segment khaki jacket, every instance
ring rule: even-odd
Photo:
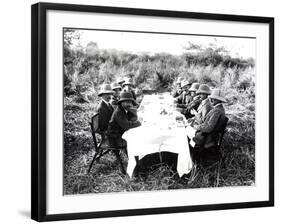
[[[184,91],[181,95],[176,98],[176,104],[178,108],[187,108],[188,104],[192,101],[192,97],[191,96],[188,92]]]
[[[201,102],[201,100],[200,96],[193,96],[195,97],[191,97],[189,103],[188,101],[187,105],[188,103],[187,108],[190,112],[191,109],[193,109],[197,110]]]
[[[219,137],[219,133],[224,125],[226,120],[225,112],[224,108],[222,104],[218,104],[212,108],[206,116],[205,120],[204,121],[201,125],[199,125],[198,131],[199,131],[204,134],[206,134],[206,138],[204,146],[206,148],[212,147],[217,145]]]
[[[211,104],[209,100],[209,98],[207,98],[202,101],[201,102],[198,108],[197,109],[197,113],[194,119],[200,124],[202,124],[205,120],[207,115],[210,111],[212,108]]]

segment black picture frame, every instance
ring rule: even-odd
[[[230,209],[261,207],[274,206],[274,18],[268,17],[260,17],[232,15],[186,12],[180,11],[171,11],[144,9],[111,7],[65,4],[43,3],[32,4],[31,24],[32,28],[31,33],[32,38],[31,51],[31,94],[32,98],[31,113],[32,140],[31,169],[31,218],[38,221],[72,220],[78,219],[140,215],[200,211]],[[59,214],[54,214],[50,215],[46,214],[46,191],[46,146],[47,142],[46,133],[47,124],[46,85],[46,40],[47,36],[46,29],[46,14],[48,10],[57,10],[93,13],[104,13],[147,16],[179,18],[186,18],[225,21],[262,23],[269,25],[269,109],[269,119],[268,123],[269,127],[269,193],[269,200],[264,201],[203,205],[189,206],[165,207],[143,209],[121,210],[94,212]]]

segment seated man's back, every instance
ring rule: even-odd
[[[114,110],[112,106],[109,104],[107,104],[103,101],[101,101],[97,109],[97,111],[99,114],[99,130],[103,132],[107,130],[109,121],[110,121],[112,114]]]
[[[137,116],[136,113],[132,112],[131,108],[133,104],[137,104],[136,103],[131,94],[127,92],[123,92],[125,93],[122,93],[116,109],[112,115],[111,119],[109,122],[108,132],[109,140],[111,145],[116,147],[117,146],[123,145],[123,141],[122,136],[124,132],[132,128],[133,128],[137,127],[141,125],[140,121],[137,120]]]
[[[99,114],[99,128],[101,132],[105,132],[107,130],[109,121],[111,118],[112,114],[114,110],[111,104],[110,105],[110,100],[114,92],[112,90],[110,85],[108,84],[104,84],[103,86],[102,84],[100,91],[98,95],[101,99],[101,101],[98,106],[97,111]]]

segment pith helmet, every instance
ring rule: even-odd
[[[121,90],[123,88],[117,83],[115,82],[111,84],[111,86],[112,90],[119,89]]]
[[[182,88],[186,87],[186,86],[191,84],[188,80],[185,80],[181,81],[181,86]]]
[[[125,85],[129,85],[134,86],[133,83],[132,79],[128,78],[124,80],[124,83],[122,83],[123,88]]]
[[[188,90],[190,91],[194,91],[195,93],[198,89],[200,85],[199,83],[193,83],[190,89]]]
[[[137,104],[132,95],[130,92],[122,92],[120,96],[120,98],[118,102],[119,105],[120,103],[126,101],[131,101],[134,105],[138,105]]]
[[[117,79],[117,83],[121,85],[121,84],[125,82],[123,78],[122,77],[118,77]]]
[[[99,94],[98,92],[98,96],[101,96],[103,94],[112,94],[115,92],[113,91],[112,90],[110,84],[103,84],[100,89]]]
[[[225,103],[227,102],[222,91],[223,90],[217,89],[213,89],[211,95],[210,94],[209,98],[214,99],[216,99],[220,101]]]
[[[206,94],[210,95],[211,93],[211,91],[208,85],[206,84],[201,84],[199,87],[199,88],[196,93],[199,94]]]
[[[176,84],[181,84],[181,81],[183,81],[183,78],[182,77],[178,77],[177,82],[176,80]]]

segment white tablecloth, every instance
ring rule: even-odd
[[[142,122],[142,126],[131,129],[124,133],[122,137],[127,141],[128,156],[129,158],[127,172],[130,176],[132,175],[136,162],[134,157],[137,156],[141,157],[152,153],[164,151],[172,152],[178,154],[177,170],[180,176],[186,173],[189,173],[192,167],[192,161],[190,157],[188,141],[187,140],[186,122],[184,116],[177,111],[175,109],[172,96],[165,94],[161,95],[145,95],[138,111],[139,118]]]

